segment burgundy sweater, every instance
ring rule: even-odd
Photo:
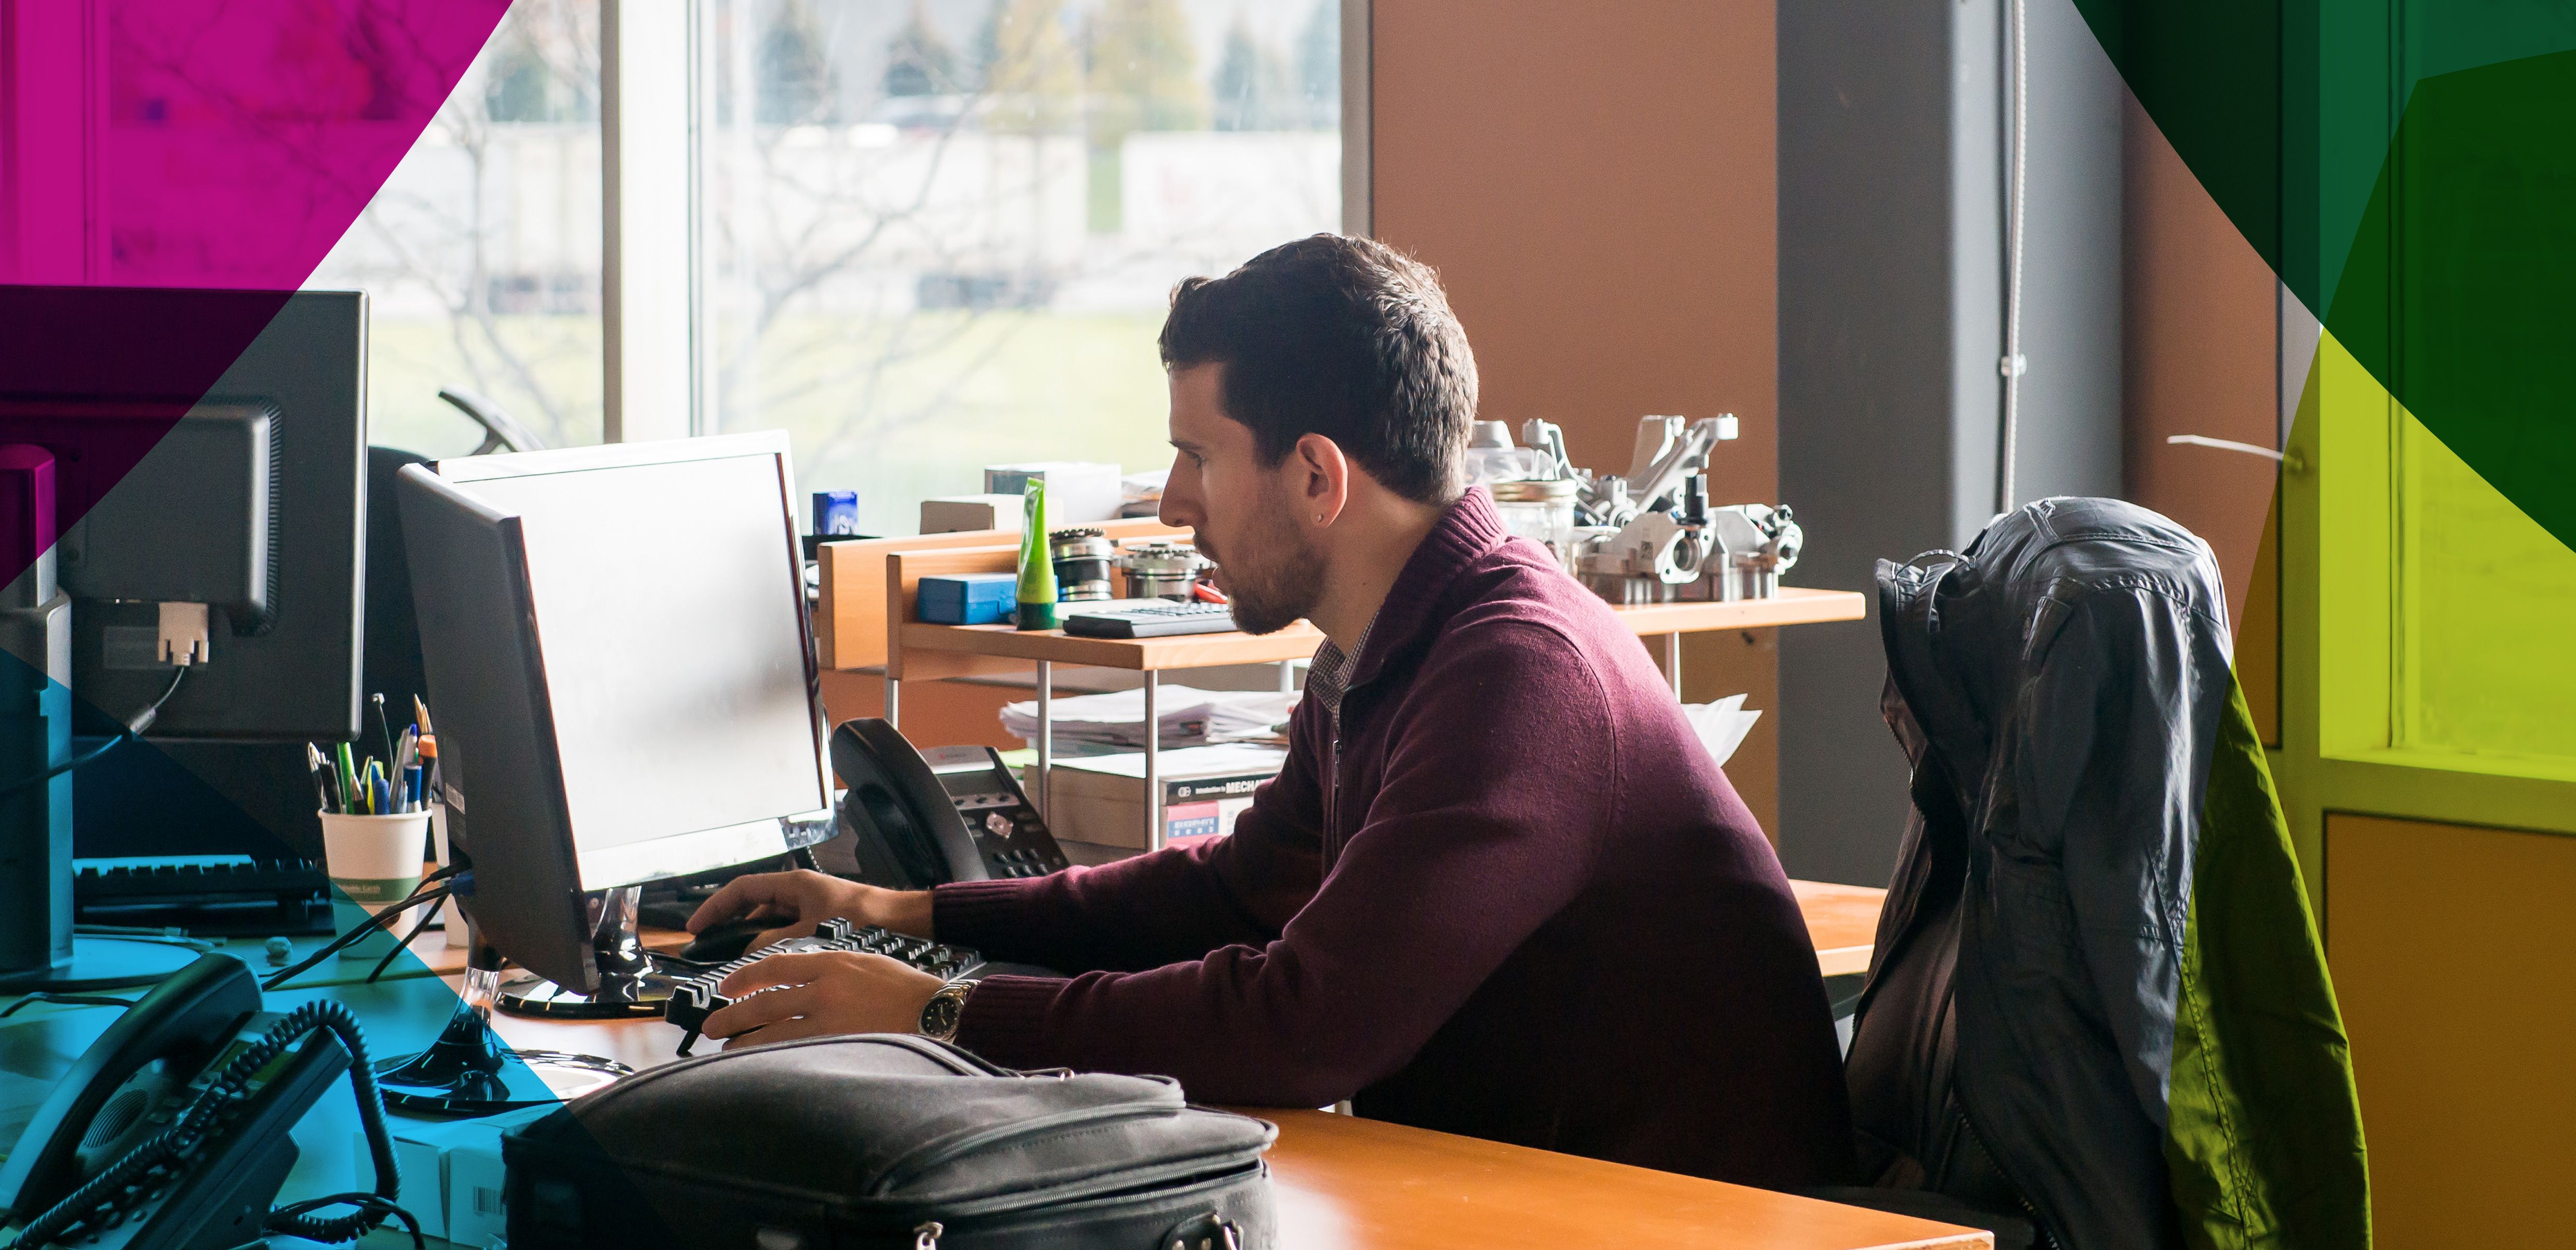
[[[1312,1107],[1350,1097],[1361,1116],[1772,1188],[1841,1181],[1850,1165],[1848,1111],[1829,1007],[1804,921],[1776,857],[1636,639],[1599,600],[1526,541],[1506,538],[1488,495],[1477,489],[1452,508],[1414,554],[1354,661],[1338,717],[1312,697],[1294,715],[1289,758],[1227,836],[1052,877],[942,885],[933,895],[935,934],[998,958],[1080,971],[1069,979],[992,976],[966,1002],[958,1042],[1004,1065],[1173,1075],[1197,1101]]]

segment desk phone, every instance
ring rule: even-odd
[[[847,919],[835,918],[821,922],[813,936],[783,940],[750,952],[737,959],[678,980],[671,991],[664,1018],[687,1031],[676,1053],[686,1057],[700,1036],[707,1018],[735,1002],[716,989],[729,974],[771,955],[825,951],[846,951],[882,954],[951,981],[969,977],[985,965],[975,950],[904,935],[876,926],[853,927]]]
[[[893,726],[880,719],[866,718],[843,723],[831,737],[832,766],[847,788],[839,813],[857,864],[856,879],[891,889],[922,889],[949,882],[1041,876],[1067,867],[1068,861],[998,752],[986,747],[946,747],[918,753]]]
[[[392,1152],[355,1016],[335,1001],[310,1004],[284,1015],[261,1011],[261,991],[248,967],[228,955],[208,954],[166,979],[123,1013],[65,1074],[0,1166],[0,1222],[14,1247],[70,1245],[128,1250],[191,1250],[258,1243],[268,1230],[323,1240],[350,1241],[380,1221],[381,1213],[323,1219],[270,1209],[298,1153],[289,1132],[342,1075],[351,1073],[376,1170],[377,1197],[393,1199]]]

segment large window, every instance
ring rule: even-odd
[[[2571,621],[2576,621],[2576,555],[2502,495],[2413,418],[2399,415],[2394,507],[2397,521],[2394,746],[2485,758],[2496,766],[2576,766],[2576,650],[2570,647]]]
[[[363,289],[370,294],[369,404],[372,442],[431,455],[460,454],[479,443],[483,432],[437,397],[442,388],[464,391],[497,406],[552,447],[599,442],[603,426],[601,101],[599,0],[518,0],[415,145],[309,280],[308,288]]]
[[[1170,288],[1184,276],[1222,273],[1270,245],[1341,226],[1340,0],[676,0],[622,9],[626,23],[686,25],[692,66],[622,90],[687,95],[688,111],[627,109],[625,143],[691,154],[692,242],[628,240],[621,264],[685,276],[694,315],[697,427],[711,432],[785,428],[793,438],[801,487],[856,490],[870,532],[912,532],[921,497],[980,491],[983,464],[1036,459],[1114,460],[1134,472],[1166,465],[1164,384],[1154,345]],[[603,0],[518,0],[434,121],[307,285],[368,290],[373,300],[370,400],[375,442],[435,455],[470,449],[481,432],[437,398],[443,388],[477,393],[558,447],[602,438],[605,364],[603,117],[620,107],[603,92]]]
[[[1164,383],[1153,345],[1170,287],[1184,276],[1221,273],[1268,246],[1340,225],[1339,0],[838,0],[703,0],[701,77],[714,95],[701,117],[703,312],[715,429],[788,429],[799,456],[800,487],[856,489],[869,532],[911,533],[920,497],[980,491],[983,464],[1030,459],[1116,460],[1134,471],[1166,465]]]

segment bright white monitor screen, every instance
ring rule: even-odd
[[[589,890],[744,863],[787,851],[780,819],[828,816],[829,795],[809,686],[802,577],[779,454],[748,449],[746,454],[477,478],[459,486],[522,519],[542,667],[583,888]]]

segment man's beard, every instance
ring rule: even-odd
[[[1237,628],[1254,636],[1275,632],[1310,614],[1321,593],[1324,560],[1321,549],[1298,527],[1287,504],[1265,497],[1252,529],[1220,555],[1223,580]]]

